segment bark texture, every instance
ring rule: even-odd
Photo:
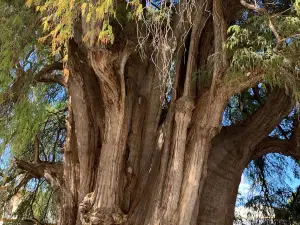
[[[260,155],[270,152],[280,152],[291,155],[297,155],[293,144],[284,145],[268,138],[268,134],[276,127],[291,108],[293,103],[283,90],[273,90],[264,106],[242,123],[228,128],[222,128],[221,123],[223,112],[229,97],[255,85],[263,79],[263,74],[256,74],[243,80],[233,88],[227,77],[228,61],[226,51],[223,47],[229,22],[232,20],[224,10],[230,8],[232,16],[238,8],[234,8],[232,1],[210,0],[199,0],[193,10],[192,17],[193,25],[179,24],[179,19],[174,19],[176,46],[175,57],[176,63],[170,99],[166,101],[161,86],[162,79],[159,75],[159,57],[154,60],[146,59],[142,60],[135,50],[136,42],[128,37],[135,35],[133,30],[124,26],[125,39],[117,40],[114,45],[106,47],[83,43],[81,39],[85,31],[85,23],[79,19],[75,28],[75,37],[69,42],[69,76],[60,77],[59,81],[68,91],[69,101],[66,144],[64,150],[64,162],[59,168],[60,172],[55,172],[51,164],[43,164],[36,159],[36,165],[27,165],[18,161],[20,167],[37,177],[43,176],[56,187],[60,196],[60,212],[59,225],[111,225],[115,224],[150,225],[232,225],[233,219],[234,207],[242,172],[250,160]],[[170,48],[162,48],[158,55],[171,55]],[[39,80],[44,81],[56,82],[52,77],[40,75]],[[201,75],[193,77],[196,70],[208,71],[208,75]],[[151,55],[153,49],[147,45],[145,50],[147,55]],[[186,28],[190,29],[189,35],[182,35]],[[183,0],[181,4],[190,3]],[[187,45],[187,51],[182,47]]]

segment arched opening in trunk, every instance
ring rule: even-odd
[[[299,161],[293,157],[288,156],[278,153],[268,153],[250,161],[246,169],[244,169],[239,186],[235,207],[235,215],[234,224],[238,225],[243,224],[299,224],[300,204],[300,181],[299,177],[300,173]]]

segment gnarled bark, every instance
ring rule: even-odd
[[[87,28],[79,18],[74,28],[75,37],[69,41],[69,76],[56,76],[41,74],[35,79],[42,82],[57,82],[66,87],[69,97],[66,144],[64,150],[63,170],[59,185],[61,196],[61,212],[58,225],[101,225],[122,224],[145,225],[213,225],[232,224],[235,200],[242,171],[250,160],[270,148],[259,151],[263,146],[261,142],[289,111],[292,103],[282,90],[273,92],[268,98],[268,102],[244,123],[230,128],[222,129],[221,124],[224,109],[230,96],[255,85],[264,77],[259,71],[233,85],[229,82],[227,77],[228,61],[226,50],[223,46],[229,21],[224,8],[229,1],[213,0],[201,1],[194,5],[192,16],[193,24],[180,23],[180,18],[175,18],[174,23],[178,28],[175,35],[177,49],[175,53],[176,63],[170,99],[164,101],[164,92],[159,87],[162,81],[157,70],[161,55],[172,55],[169,49],[161,49],[154,62],[149,59],[142,60],[129,40],[118,40],[111,46],[103,46],[84,43],[80,40]],[[209,71],[207,77],[192,77],[197,69]],[[153,50],[147,44],[145,51],[150,56]],[[187,39],[182,33],[188,29],[192,29]],[[189,1],[183,1],[175,7],[183,6]],[[184,43],[189,51],[184,53]],[[35,175],[47,177],[45,173]],[[29,172],[30,167],[23,168]],[[206,78],[206,84],[201,83]]]
[[[242,124],[234,127],[225,128],[219,135],[215,137],[208,161],[208,174],[204,184],[203,192],[201,194],[198,219],[197,224],[210,225],[210,224],[219,225],[233,225],[235,203],[238,189],[241,177],[243,171],[251,160],[256,158],[259,153],[264,154],[275,152],[276,144],[269,143],[263,144],[266,138],[269,134],[291,110],[292,103],[287,95],[281,90],[271,93],[265,105],[246,121]],[[277,150],[289,154],[289,144],[284,149],[281,145]]]

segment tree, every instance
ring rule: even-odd
[[[299,60],[299,2],[279,1],[271,3],[263,1],[184,0],[180,1],[125,1],[27,0],[26,6],[20,1],[5,1],[1,0],[3,34],[1,36],[1,115],[1,134],[2,144],[14,153],[16,167],[24,172],[27,177],[24,184],[32,178],[46,180],[52,187],[58,208],[58,220],[60,225],[115,224],[176,224],[180,225],[195,224],[232,224],[234,205],[242,172],[249,161],[269,152],[277,152],[298,157],[298,119],[293,120],[294,128],[290,139],[282,140],[268,135],[292,109],[299,98],[299,80],[298,76]],[[236,111],[240,122],[234,122],[227,126],[222,126],[223,112],[231,97],[240,105]],[[241,97],[240,93],[248,96],[247,100],[258,106],[249,108]],[[263,91],[267,97],[266,101],[261,103],[259,96]],[[66,124],[61,123],[66,115]]]
[[[291,224],[295,223],[295,224],[299,223],[300,220],[299,215],[299,210],[300,212],[299,205],[299,186],[296,191],[293,193],[292,194],[291,198],[287,206],[288,212],[289,220],[291,223]]]
[[[299,181],[299,162],[291,158],[276,153],[265,155],[252,161],[244,171],[243,175],[249,186],[248,195],[244,192],[242,196],[238,199],[239,212],[249,211],[249,219],[253,219],[257,221],[261,224],[264,222],[267,224],[299,224],[297,217],[299,213],[299,208],[297,207],[298,189],[299,189],[296,185]],[[237,212],[236,217],[236,222],[239,215]],[[246,217],[244,213],[242,217]],[[248,218],[244,218],[245,221]]]

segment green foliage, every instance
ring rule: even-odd
[[[38,31],[34,25],[37,20],[37,15],[29,9],[24,6],[24,2],[21,0],[8,1],[0,0],[0,28],[1,32],[0,37],[0,92],[9,84],[16,75],[15,73],[12,73],[12,69],[17,67],[22,59],[26,58],[27,54],[31,50],[32,46],[35,42],[35,33]]]
[[[19,191],[16,197],[12,201],[8,201],[7,196],[3,189],[1,209],[0,209],[2,216],[5,210],[6,218],[9,216],[16,219],[13,221],[8,221],[3,224],[7,225],[13,224],[14,225],[18,224],[23,225],[22,221],[27,220],[32,220],[33,218],[37,220],[43,224],[54,224],[56,215],[56,202],[54,201],[53,194],[51,187],[43,180],[31,180],[26,186]],[[15,211],[11,212],[9,205],[14,201],[18,204],[13,207],[16,207]]]
[[[298,14],[299,14],[300,10],[300,1],[299,0],[295,0],[294,6]]]
[[[272,17],[276,26],[276,30],[280,35],[281,39],[279,43],[276,40],[274,35],[269,26],[269,19],[265,16],[253,16],[249,14],[246,20],[232,26],[228,30],[229,36],[225,46],[231,59],[231,64],[228,73],[228,78],[238,82],[244,78],[254,76],[258,74],[263,74],[266,81],[268,83],[272,86],[278,86],[286,88],[287,91],[292,93],[298,101],[300,98],[299,74],[298,76],[300,66],[299,55],[300,48],[299,47],[300,42],[297,35],[300,33],[300,20],[296,12],[296,8],[291,8],[288,14],[279,13]]]
[[[44,161],[55,162],[60,162],[62,159],[61,149],[64,143],[65,137],[65,127],[64,127],[66,112],[66,95],[62,87],[55,85],[40,85],[31,88],[31,92],[18,102],[11,112],[11,116],[6,119],[6,127],[1,127],[1,131],[0,140],[2,140],[4,145],[7,143],[3,156],[6,163],[1,162],[0,175],[0,186],[5,187],[7,191],[4,197],[3,205],[0,209],[6,209],[10,199],[17,192],[23,196],[21,199],[18,209],[15,213],[19,221],[28,218],[35,218],[46,223],[50,216],[55,220],[56,206],[51,187],[42,179],[40,180],[32,179],[25,183],[25,186],[18,190],[16,189],[23,178],[19,175],[25,171],[18,171],[13,162],[11,156],[29,162],[33,162],[34,158],[34,138],[37,137],[39,141],[40,160]],[[9,155],[5,154],[9,149]],[[0,150],[4,150],[3,146]]]
[[[61,149],[63,145],[65,137],[65,131],[64,122],[66,114],[66,92],[61,86],[50,84],[38,84],[34,81],[34,77],[45,67],[52,64],[55,61],[60,61],[63,50],[52,56],[52,50],[47,43],[40,43],[38,40],[43,37],[40,16],[36,11],[31,8],[26,7],[23,0],[0,0],[0,26],[1,30],[0,39],[0,150],[2,159],[0,170],[0,184],[1,188],[5,188],[5,192],[0,194],[1,202],[0,212],[7,207],[10,197],[17,192],[22,195],[21,202],[18,209],[15,213],[19,220],[35,217],[46,223],[46,212],[51,212],[55,217],[54,201],[52,192],[44,180],[39,180],[32,179],[25,183],[25,185],[17,191],[17,188],[21,180],[20,173],[24,173],[24,171],[18,171],[14,166],[12,158],[15,157],[32,163],[34,159],[34,148],[33,141],[36,136],[39,140],[40,159],[54,162],[58,162],[62,160]],[[55,75],[61,75],[60,71],[54,71]]]
[[[64,109],[65,105],[65,101],[56,103],[52,102],[47,95],[49,91],[49,87],[41,85],[35,87],[31,87],[31,91],[21,99],[19,99],[18,103],[10,113],[10,115],[0,121],[1,122],[0,133],[0,138],[2,141],[2,145],[1,149],[3,150],[8,143],[15,157],[19,157],[23,155],[27,151],[28,147],[32,144],[35,136],[40,130],[44,125],[47,120],[51,115],[60,110]],[[63,123],[62,119],[60,119],[59,123]],[[53,94],[59,94],[58,92]],[[63,96],[62,100],[65,98]]]
[[[17,158],[24,152],[22,150],[26,149],[28,144],[32,142],[34,136],[37,132],[41,124],[40,123],[44,121],[46,117],[46,105],[44,101],[40,101],[40,97],[44,95],[40,95],[43,90],[37,90],[40,88],[33,88],[32,92],[29,98],[24,98],[26,99],[20,101],[15,108],[14,114],[9,123],[4,127],[6,131],[4,135],[10,135],[6,138],[2,138],[5,140],[10,140],[11,146],[10,146],[12,151]]]
[[[292,183],[295,179],[299,178],[300,171],[299,170],[299,164],[288,157],[278,154],[268,154],[250,162],[247,169],[244,170],[244,175],[251,186],[244,206],[252,209],[254,214],[256,213],[265,214],[271,216],[275,213],[274,224],[276,220],[279,220],[280,224],[299,224],[299,208],[297,205],[299,188],[295,190]],[[297,176],[293,175],[288,170],[294,167],[296,170]],[[269,217],[260,218],[262,223],[265,219],[267,221]]]
[[[268,86],[264,83],[261,83],[255,87],[249,89],[244,91],[239,94],[234,95],[229,98],[227,106],[224,111],[223,120],[222,124],[225,126],[228,126],[242,122],[250,116],[257,112],[258,108],[259,110],[265,102],[267,98],[269,90]]]
[[[293,192],[290,198],[286,207],[286,209],[288,216],[289,220],[293,223],[291,224],[299,224],[300,222],[300,185],[295,192]]]
[[[39,185],[41,186],[38,190],[35,196],[36,200],[34,201],[32,209],[33,209],[34,218],[38,218],[38,220],[44,224],[48,224],[53,223],[56,217],[57,210],[56,209],[56,203],[53,197],[53,191],[51,187],[45,182]]]
[[[2,31],[0,35],[0,101],[1,105],[0,110],[0,132],[1,146],[0,151],[4,151],[5,147],[9,146],[15,156],[21,156],[32,142],[34,136],[40,128],[41,124],[44,123],[49,114],[57,105],[53,105],[50,98],[46,97],[51,89],[49,85],[36,85],[33,81],[35,74],[39,72],[45,65],[52,63],[54,59],[49,54],[51,51],[47,45],[42,45],[38,43],[38,39],[41,33],[38,22],[39,18],[38,14],[30,8],[26,7],[23,0],[18,0],[10,1],[0,0],[0,27]],[[60,58],[59,54],[55,58]],[[57,91],[53,95],[58,95]]]
[[[110,23],[110,19],[123,18],[129,19],[134,17],[138,17],[143,11],[143,7],[139,0],[134,0],[122,3],[118,3],[114,0],[99,0],[95,1],[81,0],[49,0],[45,1],[37,0],[26,0],[26,6],[34,6],[38,12],[40,12],[43,16],[43,29],[46,35],[39,40],[44,41],[50,38],[52,45],[52,52],[54,55],[61,50],[63,46],[66,46],[68,40],[74,36],[74,32],[73,27],[80,13],[82,17],[82,22],[86,24],[87,29],[84,34],[84,38],[85,42],[92,41],[97,37],[97,40],[106,44],[114,42],[114,35],[112,27]],[[131,10],[127,11],[117,9],[123,8],[125,3]],[[123,13],[128,14],[128,16],[122,15],[117,15],[117,13]],[[94,30],[98,30],[98,34],[96,34]],[[67,53],[65,53],[66,57],[65,60],[67,60]],[[98,28],[100,24],[100,31]]]

